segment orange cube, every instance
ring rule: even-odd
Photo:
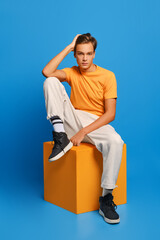
[[[99,198],[102,194],[101,182],[101,178],[103,167],[103,163],[102,154],[97,149],[94,145],[87,143],[80,143],[80,146],[74,146],[63,156],[59,159],[55,161],[51,162],[48,161],[48,158],[51,153],[53,145],[51,144],[54,142],[44,142],[43,148],[44,158],[44,200],[77,214],[97,210],[99,209]],[[122,159],[119,173],[117,181],[118,188],[113,189],[114,202],[118,205],[126,203],[126,161],[126,143],[123,147]]]

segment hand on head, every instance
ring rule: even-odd
[[[77,34],[74,38],[71,44],[70,44],[72,48],[72,51],[74,51],[74,48],[77,38],[81,35],[83,34]]]

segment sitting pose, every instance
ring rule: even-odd
[[[109,123],[115,119],[117,94],[117,84],[115,76],[113,72],[103,68],[93,63],[93,60],[95,56],[95,50],[97,46],[97,40],[88,33],[86,34],[80,34],[76,35],[71,44],[66,47],[45,66],[42,72],[46,79],[43,85],[47,115],[47,118],[53,126],[52,135],[53,133],[54,146],[48,160],[51,162],[59,159],[69,150],[74,146],[79,146],[81,142],[85,142],[93,144],[102,153],[103,159],[103,170],[101,180],[101,186],[103,189],[102,196],[99,197],[99,201],[100,205],[99,212],[104,218],[105,221],[112,224],[121,222],[118,214],[115,210],[116,206],[113,200],[112,192],[115,187],[120,167],[122,156],[122,151],[124,142],[115,130]],[[76,59],[78,66],[73,66],[70,68],[65,68],[58,70],[57,68],[62,61],[71,51],[74,51],[74,56]],[[70,99],[62,83],[64,80],[71,86],[71,94]]]

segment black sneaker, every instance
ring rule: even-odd
[[[108,223],[112,224],[119,223],[120,221],[120,220],[119,216],[115,210],[117,207],[115,203],[113,201],[113,197],[111,193],[108,193],[108,194],[103,197],[104,196],[100,196],[99,199],[100,206],[99,211],[100,215],[102,215],[103,216],[105,221]]]
[[[62,157],[66,152],[72,148],[73,144],[68,138],[66,133],[64,132],[58,132],[52,131],[54,144],[51,155],[49,157],[48,161],[51,162],[56,160]]]

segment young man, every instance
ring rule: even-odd
[[[65,154],[73,146],[79,146],[81,142],[87,142],[93,144],[102,153],[103,159],[103,171],[101,181],[101,186],[103,189],[102,195],[99,199],[100,206],[99,213],[103,216],[105,221],[109,223],[119,223],[120,219],[115,209],[116,206],[113,201],[112,190],[115,188],[121,161],[123,145],[124,143],[120,136],[109,123],[114,120],[116,112],[117,86],[114,73],[95,64],[93,62],[97,45],[97,40],[88,33],[86,34],[78,34],[68,46],[51,60],[44,68],[42,72],[46,79],[43,86],[47,113],[47,119],[49,119],[53,126],[53,139],[55,143],[48,161],[55,161]],[[66,55],[72,51],[74,51],[74,57],[76,58],[78,66],[74,66],[70,68],[65,68],[61,70],[57,70],[57,68]],[[69,99],[64,87],[60,82],[67,81],[71,87],[71,95]]]

